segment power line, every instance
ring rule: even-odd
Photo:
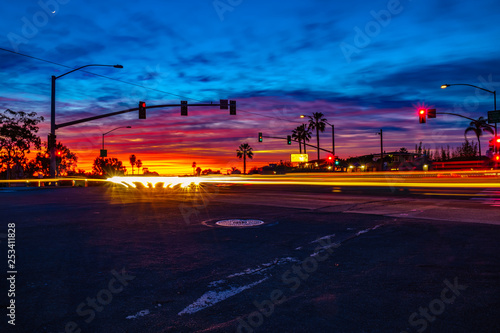
[[[197,99],[191,98],[173,93],[164,91],[157,89],[148,87],[138,84],[118,79],[99,74],[84,70],[80,71],[82,72],[100,77],[119,82],[139,87],[146,89],[164,93],[178,97],[185,98],[196,101],[203,102],[203,101]],[[1,50],[15,54],[33,59],[52,64],[71,69],[75,68],[55,62],[48,60],[17,52],[0,47],[0,51]]]
[[[148,87],[138,84],[118,79],[99,74],[84,70],[80,71],[85,73],[104,78],[122,83],[131,85],[150,90],[167,94],[178,97],[196,101],[201,102],[205,102],[198,99],[177,94],[165,91],[158,89]],[[70,69],[74,69],[75,68],[52,61],[36,57],[18,52],[0,47],[0,51],[1,50],[18,55],[26,57],[40,61],[52,64]],[[238,111],[255,115],[262,117],[270,118],[290,122],[298,122],[293,120],[272,116],[262,114],[242,109],[239,109]]]

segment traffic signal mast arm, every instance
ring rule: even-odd
[[[459,114],[454,113],[442,112],[436,112],[436,114],[445,114],[452,115],[467,119],[473,121],[477,121],[477,119],[470,118]],[[495,126],[487,124],[484,124],[492,128],[493,130],[495,127]]]
[[[137,111],[140,109],[138,108],[133,108],[120,111],[90,117],[77,120],[55,125],[56,129],[73,125],[91,121],[108,117],[127,113]],[[171,107],[180,107],[182,104],[165,104],[163,105],[146,106],[146,109],[160,108]],[[196,104],[189,104],[189,106],[220,106],[220,104],[210,103],[200,103]]]
[[[264,138],[271,138],[284,140],[288,140],[288,138],[281,137],[265,136],[261,136]],[[330,153],[334,154],[333,153],[332,151],[321,148],[318,148],[321,150]],[[306,144],[307,146],[312,147],[316,149],[319,147],[313,145],[307,144]],[[300,142],[298,141],[292,138],[292,141],[296,142]],[[303,141],[302,144],[304,144]]]

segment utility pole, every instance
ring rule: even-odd
[[[383,140],[383,130],[381,129],[379,130],[381,131],[376,133],[379,135],[380,135],[380,151],[381,159],[380,157],[381,163],[381,171],[383,171]]]

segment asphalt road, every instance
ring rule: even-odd
[[[9,316],[2,315],[1,332],[178,332],[500,332],[500,255],[498,250],[500,211],[497,190],[470,189],[458,196],[455,191],[440,195],[360,187],[347,189],[324,186],[216,185],[206,184],[199,191],[185,190],[124,189],[112,187],[0,189],[0,249],[7,258],[7,223],[15,223],[16,245],[16,327],[8,324]],[[236,228],[217,226],[214,222],[227,219],[259,219],[265,223],[256,227]],[[1,303],[5,309],[10,301],[6,294],[10,287],[3,278]]]

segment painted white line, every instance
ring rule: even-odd
[[[244,271],[232,274],[228,276],[227,277],[227,278],[231,278],[250,274],[255,274],[255,273],[259,274],[269,269],[273,266],[276,265],[280,265],[289,262],[299,262],[299,260],[295,258],[287,257],[284,258],[276,259],[274,261],[266,263],[260,265],[256,268],[249,268],[244,270]]]
[[[311,244],[321,242],[323,240],[324,240],[335,237],[335,234],[331,234],[333,235],[327,235],[317,239],[309,243]]]
[[[356,236],[358,236],[362,234],[366,233],[372,230],[374,230],[383,225],[381,224],[379,225],[377,225],[371,228],[365,229],[360,231],[356,233]]]
[[[135,319],[139,317],[140,317],[150,314],[150,311],[148,309],[140,311],[134,315],[127,316],[126,319]]]
[[[218,286],[218,285],[226,282],[226,280],[219,280],[217,281],[213,281],[208,284],[208,287],[214,287]]]
[[[259,284],[268,279],[268,277],[264,278],[248,285],[237,287],[231,287],[230,289],[222,291],[209,291],[204,294],[194,302],[177,314],[179,315],[188,314],[192,314],[204,309],[212,306],[226,299],[238,294]]]

